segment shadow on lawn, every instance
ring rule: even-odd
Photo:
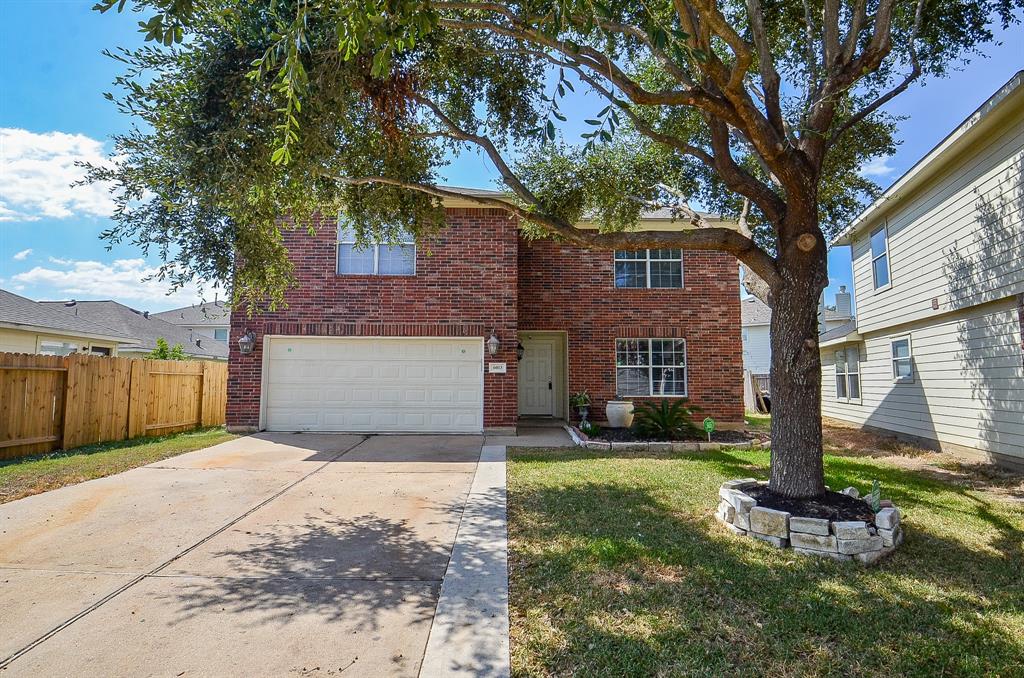
[[[807,558],[725,533],[709,518],[715,497],[693,499],[707,510],[689,512],[648,489],[625,484],[576,481],[556,486],[527,484],[511,493],[513,639],[514,662],[522,672],[574,673],[579,675],[864,674],[899,672],[911,675],[1007,673],[1022,670],[1024,615],[1023,527],[996,512],[980,498],[965,494],[970,515],[999,531],[987,548],[929,531],[928,525],[911,524],[905,546],[876,569]],[[906,485],[909,495],[926,495],[932,483],[895,470],[889,486]],[[701,456],[729,477],[748,463],[727,453]],[[834,480],[859,479],[862,470],[849,465],[830,475]],[[944,509],[910,500],[911,515]]]

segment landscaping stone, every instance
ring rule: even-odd
[[[672,451],[673,447],[673,443],[669,442],[649,442],[648,445],[648,449],[653,452],[668,452]]]
[[[752,446],[752,442],[746,441],[748,442],[733,443],[728,445],[728,447],[738,450],[749,450]]]
[[[793,515],[789,512],[768,508],[746,493],[750,488],[766,485],[766,481],[748,478],[728,481],[719,486],[720,501],[714,516],[734,534],[750,536],[771,544],[777,548],[791,548],[799,554],[826,557],[839,561],[855,561],[866,566],[873,565],[896,549],[903,541],[899,510],[893,506],[880,510],[873,521],[831,521],[827,519]],[[847,496],[856,496],[856,488],[847,488]]]
[[[789,537],[789,523],[790,513],[756,506],[750,510],[750,524],[752,532],[784,539]]]
[[[789,540],[785,538],[781,538],[777,536],[763,534],[756,532],[749,532],[749,534],[755,538],[769,543],[778,548],[786,548],[789,544]]]
[[[826,519],[792,516],[790,520],[790,531],[819,535],[830,535],[830,521]]]
[[[833,535],[822,535],[791,532],[789,537],[794,548],[800,548],[813,550],[834,552],[838,550],[837,538]]]
[[[702,442],[698,444],[700,451],[719,451],[722,447],[722,443],[712,442]]]
[[[903,543],[903,530],[901,526],[894,529],[879,529],[877,533],[881,536],[884,547],[894,547]]]
[[[729,500],[735,509],[737,513],[744,514],[748,514],[757,504],[756,500],[739,490],[733,490]]]
[[[794,552],[804,555],[811,556],[824,557],[839,561],[849,561],[853,559],[853,556],[837,553],[839,552],[817,550],[794,547]]]
[[[897,528],[900,522],[900,516],[898,510],[894,508],[884,508],[875,515],[874,522],[877,528],[891,530]]]
[[[674,442],[670,444],[673,452],[692,452],[699,451],[699,442]]]
[[[837,539],[839,553],[852,555],[866,552],[879,550],[883,548],[882,536],[872,536],[865,539]]]
[[[851,497],[856,499],[860,497],[859,491],[853,486],[843,489],[840,493]]]
[[[600,441],[590,440],[586,442],[586,449],[611,450],[611,443],[604,441]]]
[[[647,443],[627,442],[614,441],[610,443],[612,450],[639,451],[647,450]]]
[[[868,531],[866,522],[862,521],[836,521],[832,523],[832,529],[837,538],[843,540],[850,540],[867,539],[872,536]]]

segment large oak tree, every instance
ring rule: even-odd
[[[92,168],[91,180],[113,182],[120,202],[109,237],[160,250],[173,285],[195,277],[230,285],[234,301],[254,305],[279,303],[292,280],[280,229],[308,225],[314,213],[342,210],[361,238],[394,239],[401,228],[422,236],[444,226],[440,200],[452,194],[436,184],[436,171],[453,153],[476,152],[489,159],[513,197],[511,205],[483,196],[476,203],[506,207],[519,216],[527,237],[551,237],[592,249],[675,248],[727,251],[745,264],[748,287],[774,307],[771,327],[773,408],[771,488],[790,497],[814,496],[824,492],[816,306],[827,281],[827,241],[878,188],[857,173],[866,161],[894,152],[894,120],[883,107],[915,81],[963,62],[993,38],[988,23],[1015,24],[1022,0],[418,0],[133,0],[152,47],[110,53],[126,65],[117,104],[139,123],[131,133],[118,137],[110,166]],[[672,205],[694,227],[675,233],[637,231],[640,213],[652,205]],[[735,215],[739,230],[708,225],[691,204]],[[126,0],[101,0],[98,10],[125,9]],[[585,214],[598,223],[598,231],[575,227]],[[566,113],[591,106],[581,122]],[[587,132],[561,133],[575,124]]]

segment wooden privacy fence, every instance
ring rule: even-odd
[[[0,460],[101,442],[172,433],[203,426],[221,425],[225,422],[227,382],[227,364],[207,361],[174,361],[118,358],[84,355],[54,356],[0,353]]]

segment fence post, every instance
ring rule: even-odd
[[[199,376],[198,397],[198,415],[196,428],[200,428],[204,426],[205,419],[206,389],[208,381],[207,361],[201,361],[201,367]]]
[[[129,392],[127,435],[129,439],[144,435],[147,416],[147,406],[148,394],[146,369],[146,361],[142,359],[133,359],[131,365]]]

